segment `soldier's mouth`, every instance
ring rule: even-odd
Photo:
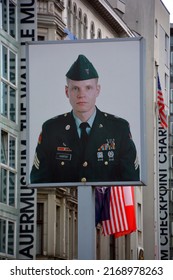
[[[83,102],[85,101],[81,102],[78,102],[77,105],[83,105],[87,104],[87,102]]]

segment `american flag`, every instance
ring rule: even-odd
[[[134,191],[134,187],[130,186],[118,186],[116,187],[111,187],[110,196],[110,206],[109,204],[110,215],[108,219],[102,221],[103,234],[105,235],[109,235],[114,234],[115,237],[119,237],[123,235],[129,234],[134,231],[136,230],[136,217],[135,212]]]
[[[157,99],[158,111],[159,115],[162,128],[166,129],[168,127],[167,120],[167,116],[165,112],[165,105],[162,91],[160,82],[159,75],[158,76],[158,84],[157,95]]]

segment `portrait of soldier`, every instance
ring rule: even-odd
[[[129,124],[127,120],[100,110],[96,105],[96,101],[101,91],[101,87],[99,83],[99,75],[96,69],[85,55],[80,54],[70,68],[66,74],[66,79],[65,94],[72,108],[71,111],[54,117],[44,122],[42,126],[42,130],[39,136],[32,167],[30,178],[31,183],[80,182],[105,182],[128,181],[140,181],[140,170],[138,161],[137,152],[131,133]],[[116,102],[119,102],[117,97]]]

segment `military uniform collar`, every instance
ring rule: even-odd
[[[92,127],[96,114],[96,109],[94,112],[87,122],[88,122],[89,126]],[[82,122],[74,113],[72,110],[72,114],[75,120],[75,121],[77,128],[77,130]]]

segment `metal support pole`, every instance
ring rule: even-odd
[[[92,260],[96,259],[96,240],[95,219],[95,194],[94,187],[88,186],[79,186],[78,189],[78,259],[81,260]]]

